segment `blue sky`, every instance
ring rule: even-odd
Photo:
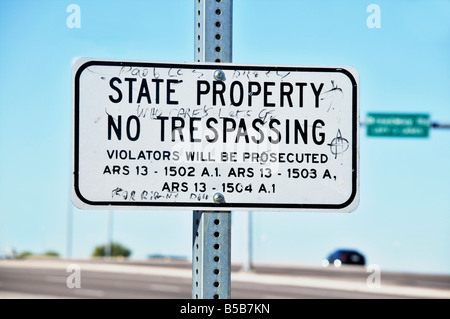
[[[107,211],[84,211],[73,208],[70,198],[72,111],[72,60],[77,57],[157,61],[194,62],[194,2],[181,0],[111,1],[21,1],[2,0],[0,7],[0,252],[12,248],[19,252],[27,250],[37,253],[54,250],[66,256],[68,212],[73,212],[72,258],[88,258],[95,246],[106,242]],[[429,113],[432,121],[450,124],[450,0],[385,1],[342,0],[292,1],[235,0],[233,17],[233,62],[243,64],[294,65],[350,65],[358,70],[360,77],[360,113],[362,122],[368,112]],[[352,214],[253,212],[254,261],[316,265],[332,250],[340,247],[356,248],[365,254],[369,263],[379,265],[382,270],[437,273],[450,273],[450,130],[432,129],[428,138],[418,139],[367,137],[364,127],[360,133],[360,205]],[[132,258],[141,259],[154,253],[191,256],[192,211],[114,211],[113,238],[133,250]],[[243,215],[235,211],[232,218],[232,262],[240,262],[242,258]],[[78,4],[81,10],[81,28],[69,28],[66,23],[69,13],[65,11],[70,4]],[[376,4],[380,9],[380,28],[368,28],[369,4]]]

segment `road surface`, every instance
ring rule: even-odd
[[[157,259],[142,261],[128,261],[41,259],[18,259],[16,260],[0,260],[0,298],[24,299],[29,298],[49,298],[56,299],[65,298],[138,299],[191,299],[192,277],[191,262],[184,260]],[[238,265],[233,265],[232,274],[231,295],[232,299],[297,299],[312,298],[316,299],[331,298],[347,299],[404,298],[450,298],[450,276],[379,272],[379,278],[374,278],[375,272],[363,267],[347,267],[333,268],[259,264],[255,264],[252,272],[241,272]],[[76,282],[80,287],[75,287]],[[78,279],[73,276],[79,275]]]

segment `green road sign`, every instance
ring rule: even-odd
[[[368,113],[366,121],[367,131],[367,136],[388,137],[428,137],[430,123],[429,114],[401,114],[379,113]]]

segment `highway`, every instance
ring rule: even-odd
[[[191,262],[184,260],[156,259],[143,261],[38,259],[0,260],[0,299],[72,299],[76,298],[87,299],[191,299],[192,277]],[[368,299],[417,298],[450,299],[450,275],[433,275],[381,272],[377,286],[368,278],[373,273],[364,267],[350,267],[330,268],[289,265],[256,264],[251,272],[242,272],[239,265],[232,265],[231,299]],[[75,273],[73,269],[78,269],[79,278],[71,280],[72,286],[76,281],[80,287],[68,287],[68,278]]]

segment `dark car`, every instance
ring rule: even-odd
[[[342,249],[338,249],[329,255],[322,263],[325,266],[332,264],[336,267],[340,267],[342,264],[351,265],[360,265],[364,266],[366,262],[365,258],[362,254],[355,250]]]

